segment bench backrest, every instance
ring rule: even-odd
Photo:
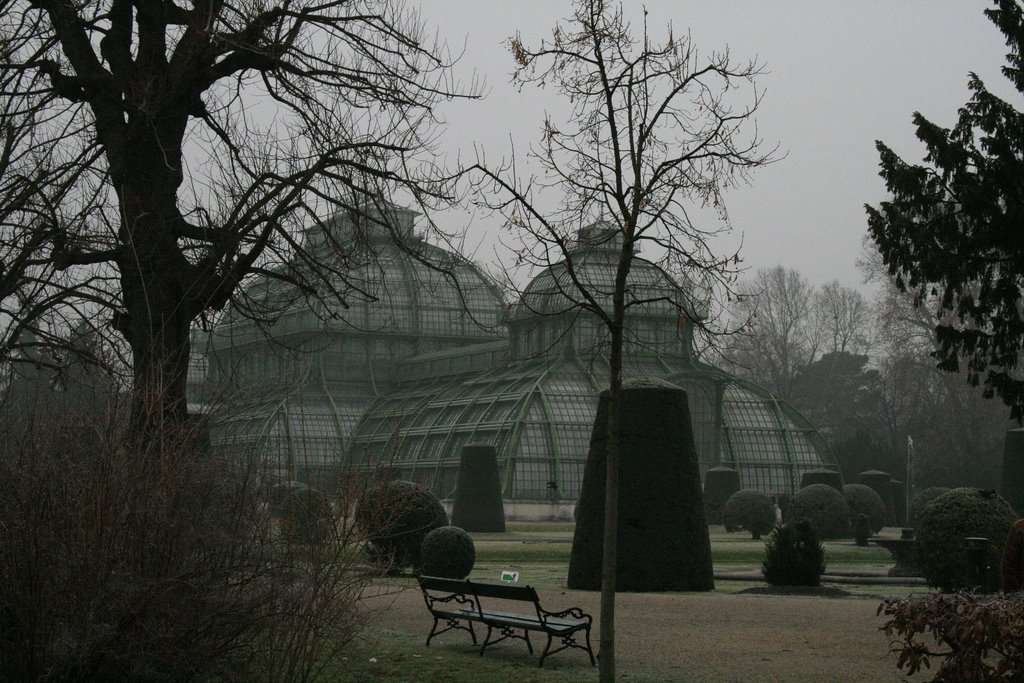
[[[524,585],[471,582],[467,581],[476,596],[504,600],[520,601],[537,603],[539,599],[533,586]]]
[[[421,586],[424,590],[432,590],[451,593],[456,593],[472,595],[469,581],[465,580],[420,575],[418,579]]]

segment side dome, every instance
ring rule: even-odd
[[[521,359],[564,352],[566,346],[583,355],[606,354],[609,340],[606,325],[589,310],[588,294],[604,310],[611,311],[617,266],[623,243],[621,234],[615,227],[599,222],[581,229],[569,252],[569,258],[545,267],[525,288],[507,320],[511,342],[511,357]],[[626,286],[626,353],[687,358],[692,356],[692,321],[699,316],[690,293],[655,263],[634,255]]]

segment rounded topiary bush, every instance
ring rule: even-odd
[[[831,486],[824,484],[813,484],[800,490],[793,496],[789,506],[788,519],[793,522],[806,519],[814,526],[820,538],[840,538],[848,536],[849,522],[849,510],[844,495]]]
[[[930,487],[921,491],[914,496],[911,506],[911,525],[916,528],[922,510],[929,504],[952,489],[948,487]]]
[[[762,565],[762,573],[766,581],[773,586],[818,586],[826,567],[824,559],[824,550],[814,526],[806,518],[798,521],[778,526],[768,535],[765,546],[765,558]]]
[[[290,481],[274,485],[270,491],[270,512],[272,517],[278,520],[282,534],[293,540],[303,543],[318,543],[323,541],[328,534],[333,516],[331,505],[326,495],[320,491],[298,481]]]
[[[748,489],[735,492],[727,501],[722,512],[722,520],[727,532],[742,530],[750,531],[753,539],[760,539],[761,535],[770,532],[776,523],[776,516],[775,507],[769,496],[759,490]]]
[[[472,539],[466,531],[456,526],[443,526],[431,531],[424,537],[421,548],[421,574],[456,579],[462,579],[469,575],[475,563],[475,547]]]
[[[390,571],[396,571],[408,567],[419,569],[422,540],[427,534],[437,528],[448,525],[447,515],[435,495],[421,485],[403,480],[394,480],[380,483],[370,488],[356,506],[355,521],[367,536],[371,558],[377,564]]]
[[[883,501],[875,490],[865,485],[859,484],[848,484],[843,487],[843,492],[848,508],[851,527],[853,527],[858,515],[863,514],[868,518],[871,531],[876,533],[884,527],[887,517],[886,509]]]
[[[1002,554],[1003,543],[1015,519],[1015,514],[1011,506],[994,491],[971,488],[955,488],[938,497],[920,511],[916,535],[919,563],[928,585],[948,592],[966,587],[965,539],[969,537],[982,537],[990,539],[989,562],[996,566]]]

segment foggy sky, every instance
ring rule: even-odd
[[[1013,92],[999,72],[1007,49],[998,30],[982,13],[989,3],[961,0],[727,2],[664,0],[626,1],[627,12],[638,18],[646,5],[651,36],[660,43],[669,20],[677,34],[688,32],[702,54],[728,47],[737,62],[757,57],[769,71],[757,81],[766,94],[756,122],[766,144],[778,143],[785,159],[754,173],[752,185],[733,191],[726,197],[734,231],[722,250],[742,239],[744,264],[752,270],[779,264],[798,270],[817,285],[835,278],[850,286],[859,286],[862,278],[855,265],[867,227],[863,205],[885,198],[874,141],[880,138],[909,161],[920,162],[924,151],[915,138],[910,116],[916,110],[943,126],[954,123],[957,109],[968,99],[967,72],[976,71],[992,90],[1012,98]],[[556,21],[569,15],[569,0],[421,0],[422,20],[457,52],[465,50],[456,72],[467,82],[475,73],[486,80],[487,96],[481,101],[447,105],[440,111],[447,121],[441,147],[452,157],[470,158],[474,142],[486,150],[490,162],[510,154],[510,137],[520,153],[537,139],[545,109],[557,116],[562,104],[552,91],[518,93],[508,84],[513,60],[501,42],[518,31],[530,46],[549,36]],[[455,227],[472,222],[468,247],[495,233],[495,223],[453,215],[446,218]],[[495,261],[491,243],[485,239],[473,256],[478,261]]]

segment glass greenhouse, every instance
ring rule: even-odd
[[[394,209],[394,218],[419,249],[416,255],[394,246],[383,231],[374,242],[373,259],[345,273],[344,287],[365,293],[346,307],[330,305],[331,296],[297,297],[278,283],[258,282],[249,289],[254,308],[284,301],[273,313],[255,321],[234,312],[208,338],[209,392],[214,403],[232,407],[215,420],[213,442],[253,450],[271,461],[282,478],[330,477],[343,468],[369,469],[384,464],[398,469],[401,477],[425,484],[444,500],[453,496],[461,445],[484,442],[497,446],[507,515],[521,518],[569,517],[578,496],[599,392],[607,383],[606,332],[584,308],[564,262],[545,268],[532,280],[515,306],[506,307],[496,287],[471,263],[413,238],[413,212]],[[688,296],[663,270],[637,255],[629,277],[626,358],[626,377],[659,377],[687,389],[701,469],[725,464],[739,469],[743,486],[776,492],[796,490],[803,470],[836,466],[827,446],[811,425],[791,407],[758,386],[700,362],[693,354],[692,321],[698,314]],[[610,296],[618,234],[598,223],[582,230],[572,251],[573,275],[601,299]],[[350,242],[355,231],[346,217],[336,216],[306,235],[327,257]],[[446,263],[454,279],[429,265],[431,259]],[[330,239],[317,238],[317,230],[330,232]]]

